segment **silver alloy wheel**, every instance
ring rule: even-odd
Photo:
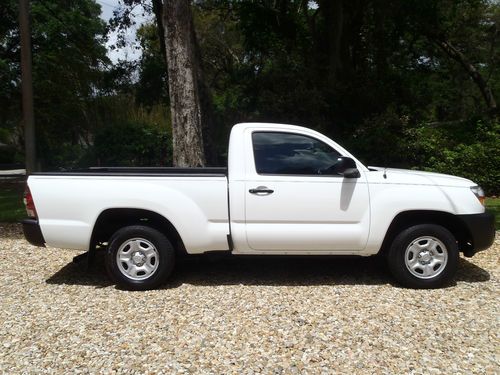
[[[436,277],[444,271],[448,260],[448,251],[444,244],[437,238],[430,236],[422,236],[412,241],[405,251],[405,265],[412,275],[421,279],[430,279]]]
[[[121,273],[128,278],[134,280],[143,280],[152,276],[158,268],[159,264],[159,253],[155,246],[149,241],[143,238],[132,238],[123,243],[119,248],[116,254],[116,262]]]

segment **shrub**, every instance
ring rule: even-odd
[[[355,130],[349,140],[346,141],[346,147],[350,150],[367,165],[394,167],[411,167],[412,161],[407,152],[407,144],[404,131],[408,125],[408,120],[407,116],[401,116],[389,108],[386,112],[366,120],[359,126]]]
[[[500,191],[500,124],[496,121],[479,119],[460,123],[450,123],[440,127],[432,127],[421,125],[407,132],[407,142],[410,147],[412,157],[416,167],[432,171],[462,176],[470,179],[482,186],[488,195],[498,195]]]
[[[106,126],[97,130],[95,135],[94,148],[95,157],[99,165],[108,166],[162,166],[171,165],[171,135],[167,130],[147,124],[142,124],[134,122],[130,122]]]
[[[389,109],[383,113],[366,120],[357,128],[346,142],[346,146],[367,165],[410,168],[430,171],[461,176],[472,180],[482,186],[488,195],[500,195],[500,122],[487,118],[474,118],[463,121],[457,121],[413,124],[408,116],[398,114],[395,110]]]

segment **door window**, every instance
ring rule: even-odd
[[[252,137],[253,147],[256,169],[258,174],[287,175],[333,175],[328,170],[337,162],[337,158],[341,155],[335,150],[323,142],[308,136],[299,134],[278,132],[253,132]]]

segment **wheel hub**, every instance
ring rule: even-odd
[[[132,260],[136,266],[141,266],[145,263],[146,259],[146,255],[140,251],[135,251],[132,256]]]
[[[421,264],[429,264],[432,259],[432,253],[429,251],[421,251],[418,256],[419,260]]]

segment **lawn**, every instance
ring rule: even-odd
[[[487,198],[486,201],[486,206],[487,210],[491,212],[495,215],[495,219],[496,225],[495,224],[496,230],[500,230],[500,198]]]
[[[0,184],[0,222],[15,222],[20,220],[26,216],[26,214],[23,203],[23,184]]]

